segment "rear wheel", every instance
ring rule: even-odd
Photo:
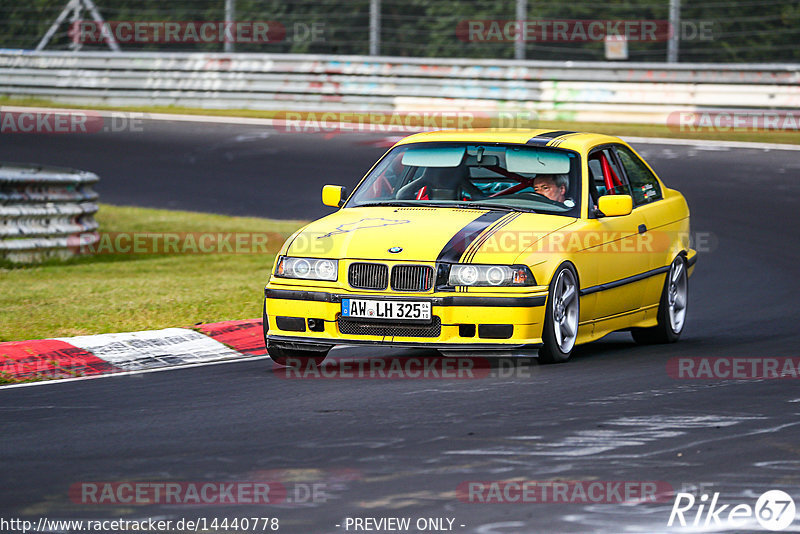
[[[579,290],[576,273],[573,267],[567,263],[558,268],[551,281],[546,306],[545,317],[542,334],[543,345],[539,350],[538,357],[540,363],[562,363],[568,360],[574,347],[577,336],[579,319]]]
[[[645,344],[668,343],[676,342],[680,337],[685,324],[686,314],[688,303],[688,278],[686,262],[684,256],[678,256],[672,263],[666,277],[659,305],[657,317],[657,325],[649,328],[636,328],[631,330],[633,338],[637,343]]]

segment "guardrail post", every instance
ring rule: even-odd
[[[516,18],[518,25],[519,32],[515,41],[515,59],[522,60],[526,58],[525,51],[526,43],[524,37],[524,33],[523,29],[527,15],[527,0],[516,0]]]
[[[667,55],[667,63],[678,63],[680,32],[680,0],[669,0],[669,22],[671,31],[668,42]]]
[[[226,27],[234,23],[235,16],[235,0],[225,0],[225,19]],[[227,53],[233,53],[235,49],[234,43],[226,38],[224,44],[224,51]],[[230,32],[231,34],[234,32]]]
[[[373,56],[380,55],[380,42],[381,10],[380,0],[370,0],[370,17],[369,40],[369,55]]]

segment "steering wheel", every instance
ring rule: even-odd
[[[376,180],[374,184],[372,185],[373,193],[376,198],[383,195],[384,190],[389,194],[393,193],[393,189],[390,183],[384,174],[381,174]]]
[[[560,207],[564,205],[563,203],[553,200],[539,193],[531,192],[522,192],[517,195],[517,198],[529,200],[534,200],[538,202],[542,202]]]

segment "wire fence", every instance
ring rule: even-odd
[[[676,0],[571,0],[523,1],[524,17],[519,18],[519,0],[174,0],[70,0],[72,7],[46,44],[46,50],[109,50],[101,25],[93,22],[89,5],[93,4],[122,51],[217,51],[367,55],[413,57],[526,59],[588,61],[614,59],[655,62],[666,61],[669,35],[677,35],[680,62],[800,62],[800,2],[793,0],[685,0],[677,11],[680,19],[670,21],[670,3],[677,4]],[[68,5],[68,0],[0,0],[0,48],[34,49]],[[234,27],[219,27],[204,33],[203,23],[221,23],[232,20]],[[174,23],[172,38],[167,23]]]

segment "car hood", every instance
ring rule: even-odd
[[[572,223],[575,219],[562,216],[477,209],[411,207],[365,207],[344,209],[309,224],[294,236],[284,254],[288,255],[324,258],[383,260],[390,261],[434,261],[488,263],[509,263],[519,256],[522,249],[551,233]]]

